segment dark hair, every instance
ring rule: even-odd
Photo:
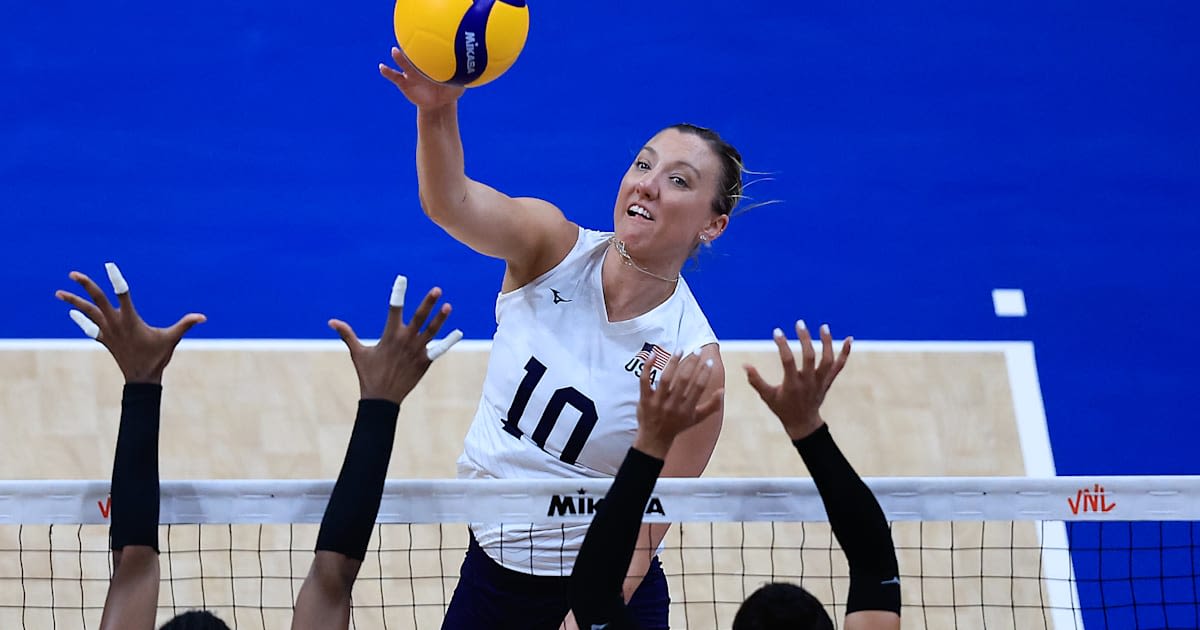
[[[230,630],[229,626],[219,618],[207,611],[187,611],[175,617],[162,626],[159,630]]]
[[[713,211],[719,215],[730,215],[743,195],[742,174],[744,170],[741,156],[737,149],[727,142],[714,130],[687,123],[679,123],[666,128],[695,135],[705,140],[709,147],[719,159],[721,164],[721,171],[718,183],[718,193],[713,202]]]
[[[787,583],[771,583],[760,588],[747,598],[736,613],[731,630],[834,630],[833,622],[823,605],[811,594],[799,586]]]

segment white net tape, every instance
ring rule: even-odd
[[[1200,476],[1026,478],[1022,477],[882,478],[867,479],[890,521],[916,521],[1200,520]],[[544,480],[395,480],[387,482],[378,519],[380,523],[463,523],[483,520],[518,523],[533,523],[586,520],[611,481],[602,479]],[[826,515],[811,480],[799,478],[660,479],[653,494],[659,508],[647,512],[646,522],[824,522]],[[333,483],[329,481],[289,480],[206,480],[161,482],[163,524],[320,523]],[[106,524],[108,481],[0,481],[0,524]]]

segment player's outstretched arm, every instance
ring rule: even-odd
[[[408,324],[403,323],[404,296],[407,280],[399,275],[394,284],[386,323],[378,344],[364,347],[349,325],[339,320],[331,320],[329,324],[347,345],[360,385],[360,399],[356,418],[343,464],[320,526],[313,563],[297,598],[292,626],[296,630],[325,630],[349,627],[351,590],[365,555],[378,512],[392,450],[400,404],[424,375],[433,361],[463,337],[461,331],[455,330],[443,340],[433,341],[451,311],[450,304],[443,304],[422,331],[442,292],[437,287],[429,291]]]
[[[723,424],[724,409],[722,403],[706,417],[688,430],[681,433],[674,441],[664,461],[661,477],[696,478],[701,476],[706,468],[715,449]],[[658,549],[670,526],[666,524],[644,524],[639,537],[634,557],[628,571],[624,585],[624,598],[630,600],[642,582]],[[707,388],[712,393],[724,390],[725,369],[717,344],[704,345],[699,351],[701,360],[711,359],[714,363]]]
[[[420,74],[399,48],[392,48],[391,55],[399,70],[380,63],[379,72],[395,85],[418,108],[417,174],[422,208],[429,217],[456,239],[480,253],[505,260],[512,277],[506,290],[520,286],[554,266],[569,252],[577,238],[577,228],[565,218],[558,208],[546,201],[534,198],[514,198],[466,176],[464,153],[458,121],[457,104],[465,88],[437,83]]]
[[[677,356],[671,359],[656,388],[651,388],[649,368],[642,371],[641,392],[637,413],[639,427],[636,438],[608,492],[597,510],[579,553],[570,579],[569,592],[571,607],[580,629],[608,624],[606,630],[636,629],[640,627],[625,607],[622,588],[638,537],[645,508],[672,444],[679,434],[710,416],[721,404],[722,390],[710,392],[708,386],[713,377],[713,360],[690,355],[681,361]]]
[[[69,314],[86,334],[105,346],[116,361],[125,378],[121,415],[115,452],[111,488],[112,505],[110,535],[114,569],[101,620],[101,629],[149,629],[154,627],[160,576],[158,552],[159,496],[158,444],[162,375],[180,339],[193,325],[204,321],[204,315],[190,313],[168,328],[154,328],[147,325],[135,310],[126,281],[115,264],[109,262],[106,267],[118,299],[118,307],[114,308],[102,290],[87,275],[73,271],[69,277],[83,287],[91,301],[67,291],[57,291],[55,296],[75,307]]]
[[[774,336],[783,365],[783,383],[774,386],[767,384],[752,366],[746,365],[749,382],[780,421],[809,470],[826,509],[832,530],[847,557],[850,579],[845,626],[846,630],[898,630],[900,626],[900,591],[897,560],[888,524],[877,500],[837,447],[820,414],[820,407],[831,385],[848,360],[853,338],[846,338],[836,358],[828,326],[821,326],[822,356],[817,363],[810,335],[802,320],[796,326],[801,348],[801,363],[799,367],[782,331],[777,329]]]

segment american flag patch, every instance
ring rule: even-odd
[[[672,355],[653,343],[644,343],[641,351],[636,354],[635,358],[640,360],[645,363],[649,364],[654,368],[661,370],[665,369]]]

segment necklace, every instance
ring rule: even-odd
[[[678,274],[673,278],[669,278],[655,273],[637,264],[626,251],[625,244],[613,235],[609,240],[622,258],[622,262],[626,265],[654,278],[667,282],[673,283],[679,281],[680,275]]]

